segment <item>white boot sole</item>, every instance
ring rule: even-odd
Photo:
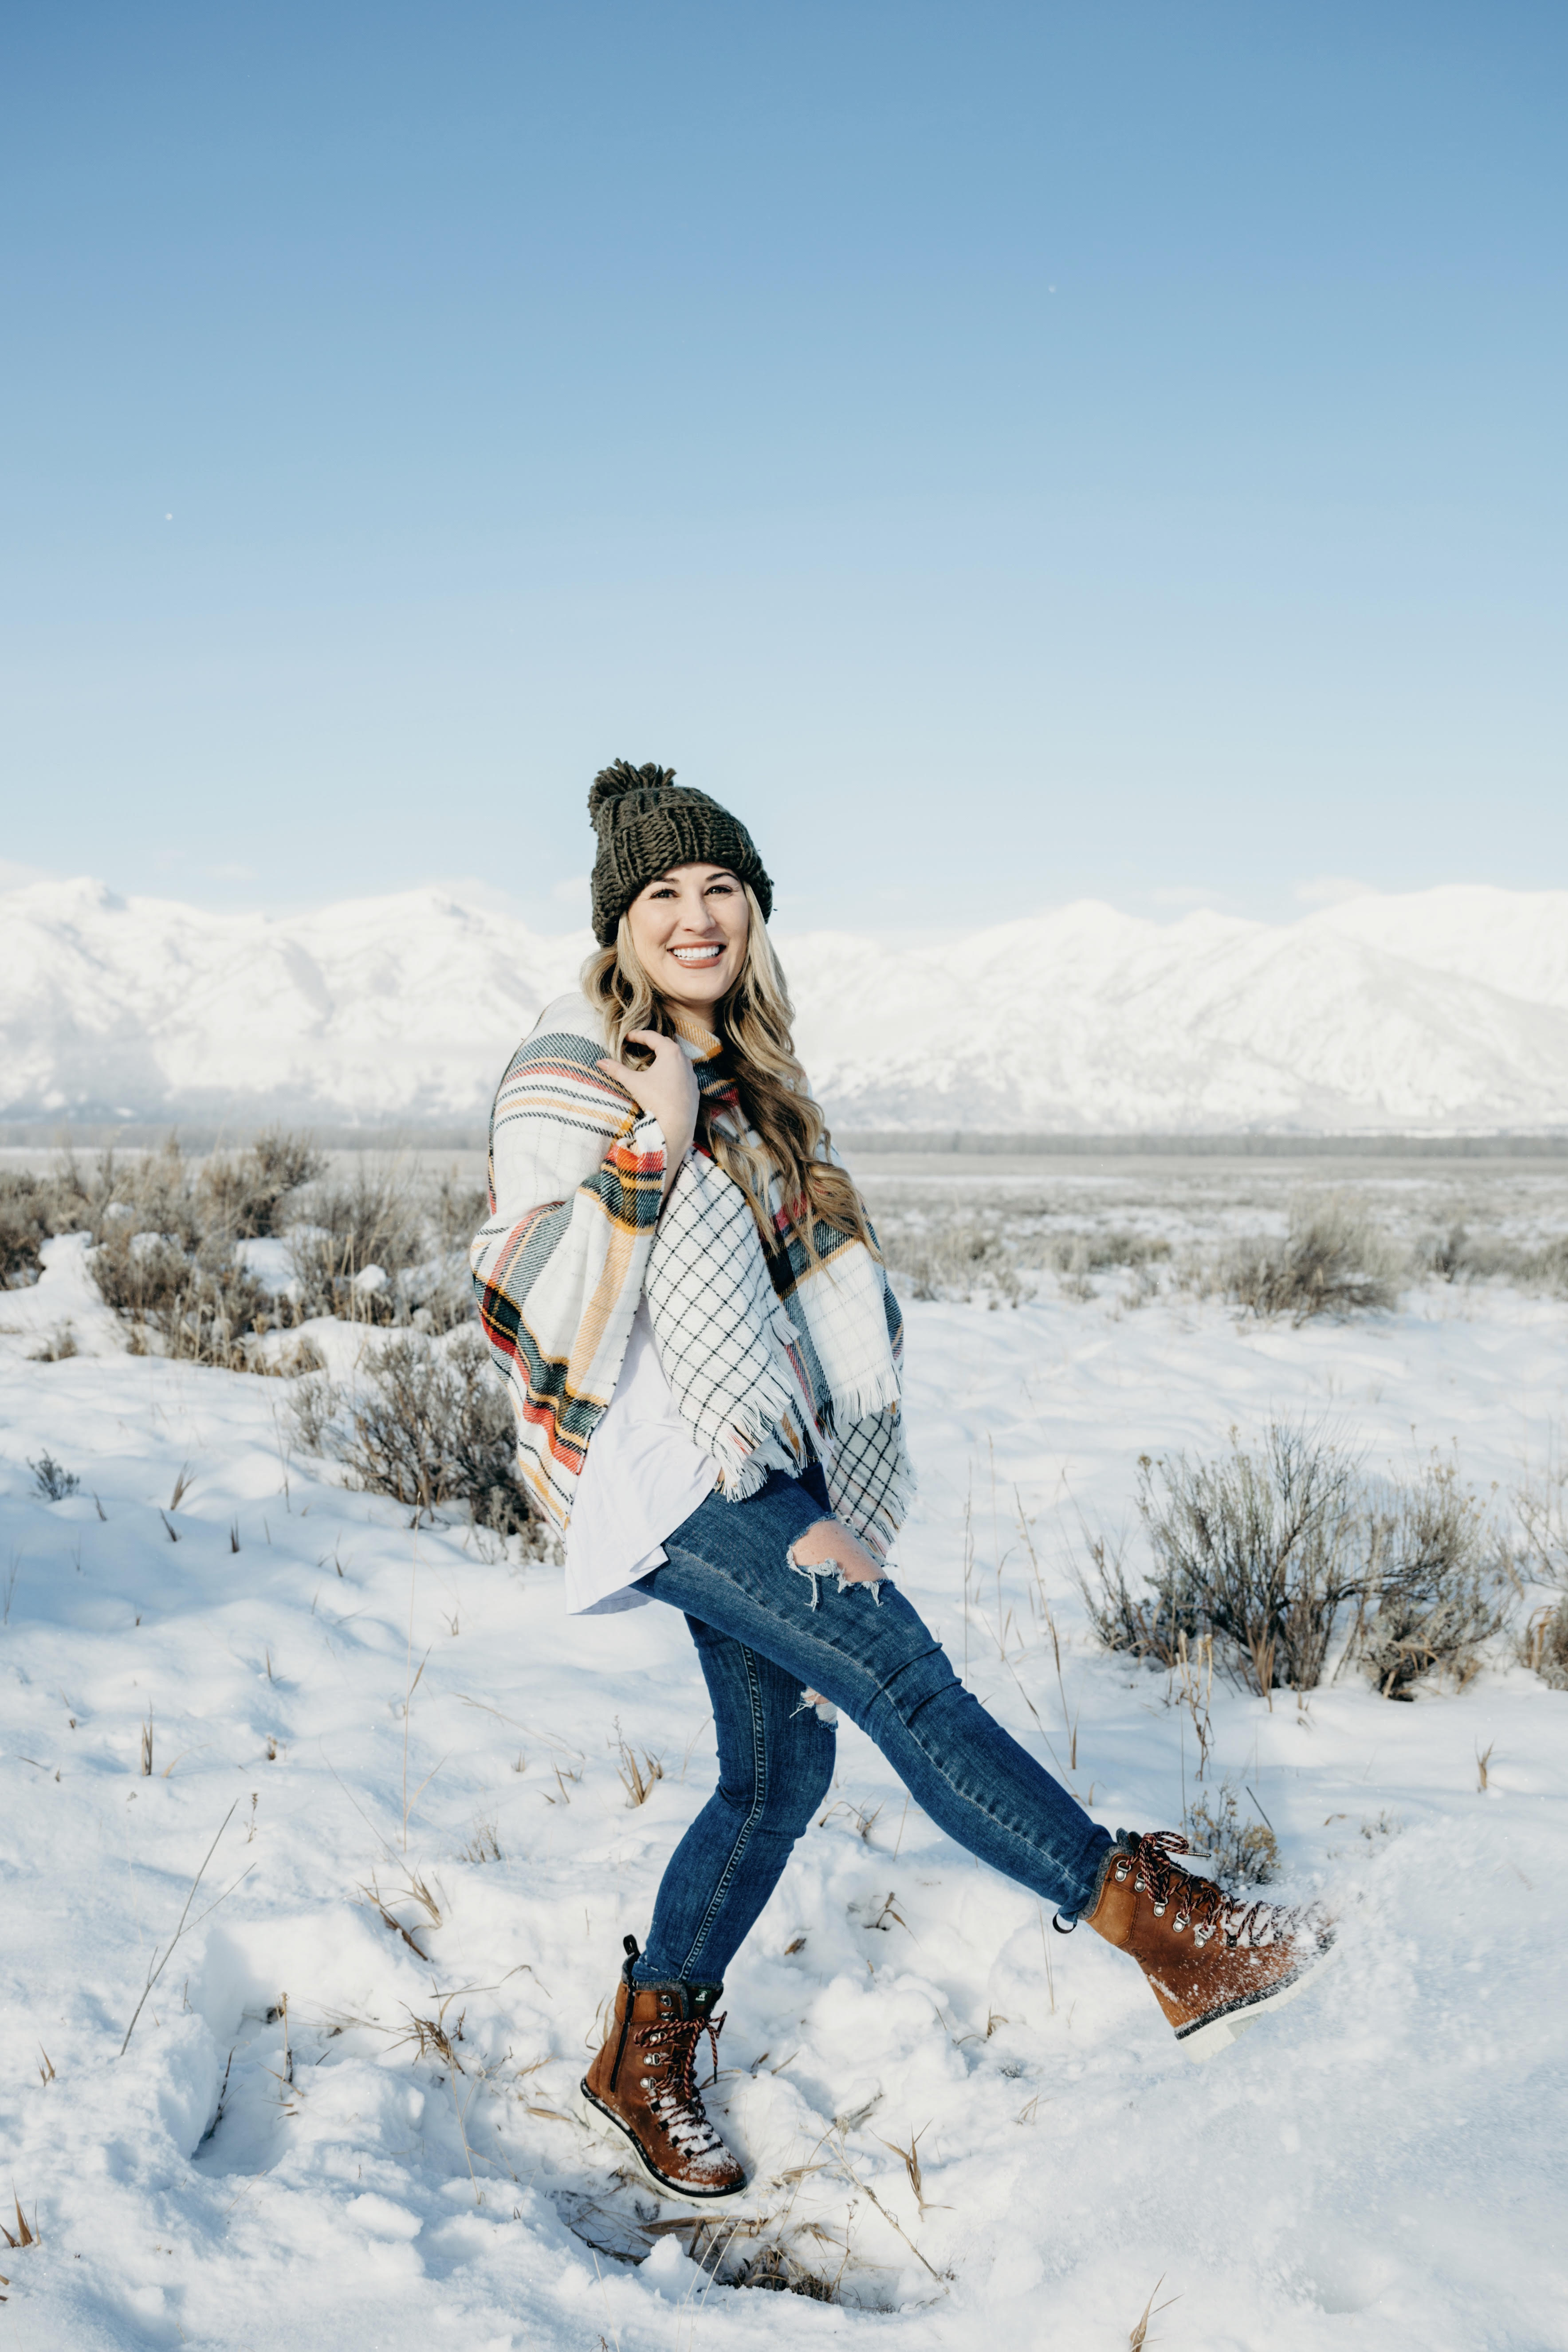
[[[607,2142],[649,2190],[664,2201],[691,2208],[696,2214],[709,2210],[734,2214],[737,2205],[752,2189],[749,2179],[731,2190],[718,2192],[694,2192],[675,2188],[652,2169],[632,2135],[594,2100],[579,2084],[570,2101],[574,2112],[593,2136]]]
[[[1225,2015],[1194,2028],[1180,2039],[1180,2049],[1194,2063],[1203,2064],[1242,2038],[1256,2023],[1316,1986],[1341,1949],[1338,1937],[1321,1957],[1289,1983],[1243,2010]]]

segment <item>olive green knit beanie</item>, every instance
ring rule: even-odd
[[[772,886],[747,829],[739,820],[703,793],[675,784],[675,772],[650,762],[638,767],[620,759],[597,773],[588,797],[588,813],[599,838],[592,880],[594,931],[603,946],[614,940],[620,918],[647,882],[677,865],[700,863],[726,866],[754,890],[764,919],[771,915]]]

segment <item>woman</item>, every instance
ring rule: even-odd
[[[1142,1965],[1167,2019],[1194,2054],[1209,2054],[1258,2011],[1292,1996],[1329,1944],[1322,1922],[1268,1906],[1238,1906],[1173,1860],[1186,1843],[1173,1833],[1110,1836],[969,1695],[885,1568],[910,1493],[900,1402],[901,1323],[857,1187],[837,1159],[790,1041],[791,1010],[766,933],[772,887],[746,828],[667,769],[617,762],[596,777],[588,805],[598,836],[592,905],[600,950],[584,970],[582,992],[549,1006],[506,1070],[491,1115],[490,1215],[471,1253],[485,1330],[518,1412],[521,1475],[565,1536],[568,1608],[586,1613],[660,1601],[684,1612],[713,1704],[720,1783],[665,1869],[644,1951],[629,1935],[609,2033],[583,2084],[587,2111],[625,2137],[652,2187],[688,2200],[733,2196],[746,2175],[705,2116],[694,2068],[730,1964],[831,1782],[837,1709],[874,1739],[930,1818],[971,1852],[1055,1905],[1064,1931],[1080,1918]]]

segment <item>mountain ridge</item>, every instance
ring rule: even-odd
[[[1165,924],[1089,898],[926,947],[828,930],[775,934],[797,1006],[796,1039],[815,1087],[838,1123],[879,1129],[1015,1132],[1470,1132],[1568,1129],[1568,893],[1453,884],[1416,893],[1365,895],[1279,925],[1200,908]],[[426,887],[282,916],[220,914],[77,877],[0,893],[0,1118],[111,1120],[263,1115],[375,1125],[482,1118],[507,1056],[543,1004],[574,982],[590,935],[543,936],[449,889]]]

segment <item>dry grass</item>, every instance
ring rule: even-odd
[[[838,2303],[841,2280],[850,2260],[849,2246],[816,2221],[791,2222],[787,2205],[783,2211],[761,2216],[725,2216],[710,2220],[696,2215],[642,2223],[642,2233],[647,2240],[687,2233],[687,2252],[709,2282],[703,2295],[713,2286],[792,2294],[824,2304]],[[838,2256],[831,2276],[824,2276],[802,2259],[801,2247],[807,2240]]]
[[[951,2210],[951,2208],[933,2206],[923,2196],[923,2179],[919,2152],[919,2142],[924,2132],[931,2127],[929,2123],[918,2132],[911,2132],[910,2145],[907,2148],[882,2137],[881,2144],[903,2164],[921,2217],[929,2210]],[[994,2029],[994,2023],[987,2026],[987,2040]]]
[[[421,2017],[405,2009],[409,2022],[407,2030],[396,2037],[394,2044],[413,2042],[415,2061],[432,2056],[458,2074],[466,2071],[455,2047],[463,2041],[467,2010],[460,2011],[455,2022],[447,2024],[447,2012],[453,2001],[461,1996],[455,1992],[441,1999],[435,2017]]]
[[[834,2303],[837,2297],[837,2279],[825,2279],[794,2259],[782,2243],[774,2242],[739,2262],[731,2276],[721,2282],[735,2288],[785,2292],[826,2304]]]
[[[1148,2332],[1152,2318],[1181,2298],[1175,2297],[1168,2299],[1166,2303],[1156,2306],[1154,2299],[1163,2282],[1163,2276],[1156,2281],[1142,2314],[1130,2332],[1129,2342],[1131,2352],[1143,2352],[1150,2340]]]
[[[281,1344],[266,1345],[267,1335],[259,1334],[246,1345],[246,1369],[258,1376],[296,1381],[310,1373],[325,1370],[327,1359],[309,1331],[286,1339]]]
[[[349,1176],[319,1181],[300,1194],[289,1237],[296,1321],[321,1315],[381,1328],[408,1327],[430,1336],[445,1332],[470,1319],[473,1308],[466,1251],[486,1212],[484,1193],[458,1184],[449,1173],[426,1189],[404,1160],[380,1161],[367,1156],[358,1160]]]
[[[196,1926],[232,1894],[255,1865],[250,1865],[192,1922],[190,1918],[191,1907],[210,1863],[237,1806],[237,1800],[231,1805],[195,1874],[179,1919],[166,1946],[155,1948],[149,1962],[143,1988],[128,2025],[118,2055],[123,2056],[147,1999],[153,1990],[188,1926]]]
[[[361,1905],[375,1914],[388,1930],[394,1934],[426,1966],[430,1958],[416,1939],[416,1935],[442,1927],[443,1915],[439,1901],[420,1874],[404,1867],[404,1886],[384,1896],[374,1875],[368,1886],[362,1885],[358,1890]],[[424,1916],[416,1918],[412,1927],[399,1919],[390,1906],[394,1901]]]
[[[37,2245],[42,2242],[38,2232],[37,2207],[30,2226],[20,2205],[19,2197],[14,2193],[14,2206],[16,2227],[15,2235],[5,2223],[0,2223],[0,2234],[11,2249],[19,2251]],[[10,2280],[0,2274],[0,2286],[9,2285]],[[0,2301],[6,2301],[7,2297],[0,2296]]]
[[[629,1808],[640,1808],[648,1799],[654,1787],[664,1776],[662,1760],[646,1751],[639,1760],[637,1753],[624,1737],[617,1717],[615,1720],[616,1743],[618,1756],[617,1774],[626,1791],[626,1803]]]
[[[824,1827],[839,1810],[847,1812],[857,1833],[864,1843],[870,1845],[875,1827],[883,1808],[879,1805],[867,1809],[847,1798],[840,1798],[830,1802],[816,1823],[818,1828]]]
[[[41,1345],[30,1352],[29,1360],[37,1362],[52,1362],[67,1360],[77,1356],[79,1351],[71,1321],[68,1317],[45,1336]]]

